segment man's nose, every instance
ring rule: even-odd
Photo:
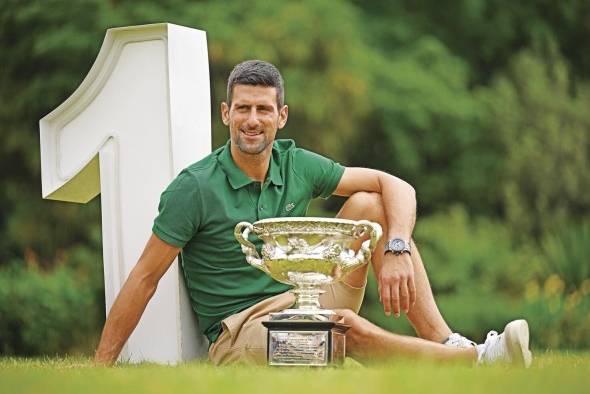
[[[253,128],[257,127],[259,124],[260,123],[258,117],[257,112],[255,107],[251,109],[247,122],[248,127]]]

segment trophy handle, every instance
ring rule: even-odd
[[[248,222],[240,222],[235,226],[234,233],[236,239],[241,245],[242,251],[246,256],[246,261],[251,265],[269,274],[269,272],[259,255],[253,243],[248,240],[249,233],[253,230],[253,225]]]
[[[366,220],[361,220],[356,223],[354,234],[359,237],[364,236],[368,230],[371,237],[363,242],[353,261],[349,264],[349,270],[353,270],[362,265],[370,261],[372,252],[375,248],[377,243],[382,235],[382,227],[377,223]]]

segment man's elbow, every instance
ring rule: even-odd
[[[408,201],[414,206],[414,210],[417,205],[416,194],[414,187],[407,182],[406,181],[402,181],[404,184],[405,193],[407,196]]]
[[[416,193],[415,189],[411,184],[406,181],[402,179],[389,174],[387,175],[396,183],[398,190],[403,191],[403,192],[407,197],[409,199],[415,202],[416,200]]]
[[[405,181],[403,181],[405,184],[406,189],[409,196],[415,203],[416,200],[416,193],[415,189],[412,185]]]

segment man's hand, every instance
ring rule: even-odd
[[[381,269],[379,273],[378,281],[380,300],[383,305],[385,314],[389,316],[392,311],[397,318],[400,314],[401,309],[407,314],[410,308],[416,302],[416,290],[414,280],[414,270],[410,255],[407,253],[396,255],[392,253],[386,253],[384,257]]]

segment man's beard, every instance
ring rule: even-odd
[[[259,143],[254,145],[255,144],[248,144],[242,139],[241,132],[239,132],[236,139],[235,143],[239,150],[245,154],[254,155],[258,155],[266,149],[269,144],[267,139],[265,135],[263,140]]]

